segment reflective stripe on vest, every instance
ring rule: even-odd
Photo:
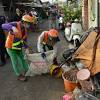
[[[21,50],[23,48],[13,47],[12,48],[12,49],[17,50]]]
[[[22,49],[23,41],[21,40],[20,41],[13,43],[12,48],[12,49],[21,50]]]
[[[23,43],[22,39],[21,41],[19,41],[15,43],[14,42],[12,46],[16,46],[21,44],[22,43]]]

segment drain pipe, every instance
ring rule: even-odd
[[[100,20],[99,15],[100,17],[100,11],[99,13],[100,7],[98,6],[100,6],[99,2],[100,4],[100,1],[98,0],[97,1],[97,15],[98,13],[97,18],[97,26],[99,30],[100,24]]]

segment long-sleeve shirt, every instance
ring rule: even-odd
[[[44,35],[46,31],[44,31],[44,33],[43,31],[39,37],[38,36],[37,48],[38,52],[44,53],[42,52],[44,52],[43,47],[44,40],[43,42],[44,38],[45,35]],[[60,48],[59,42],[57,42],[53,47],[53,52],[54,50],[53,54],[53,58],[56,57],[57,57],[59,48]],[[45,42],[45,44],[46,44],[46,43]]]
[[[59,19],[59,23],[61,23],[62,25],[63,21],[63,17],[60,17]]]
[[[37,48],[38,52],[44,52],[43,48],[43,44],[44,40],[43,42],[44,37],[44,33],[47,31],[43,31],[45,32],[42,32],[40,36],[38,38],[37,44]]]
[[[12,30],[13,25],[15,28],[17,26],[17,22],[12,22],[3,24],[2,25],[3,30],[9,31]]]

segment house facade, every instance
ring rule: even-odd
[[[83,26],[85,30],[86,30],[92,27],[100,27],[100,0],[82,0],[82,14]]]
[[[100,20],[99,18],[98,20],[98,0],[89,0],[88,3],[89,5],[88,10],[89,12],[88,13],[89,17],[88,15],[89,19],[89,28],[92,27],[97,27],[99,22],[97,21]]]

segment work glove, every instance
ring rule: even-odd
[[[53,64],[55,65],[59,65],[58,64],[56,56],[53,60]]]
[[[46,54],[45,53],[41,53],[42,58],[45,59],[46,58]]]

